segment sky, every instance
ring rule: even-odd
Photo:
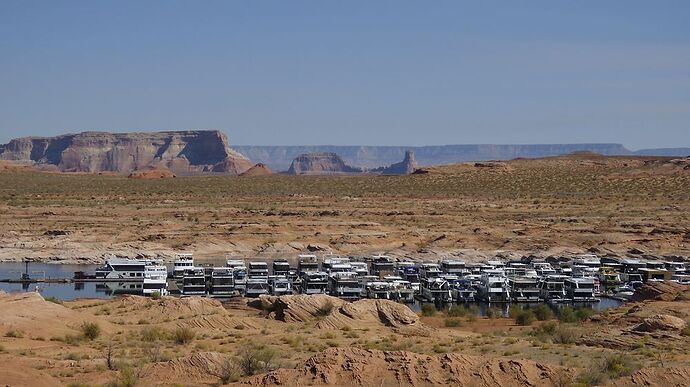
[[[185,129],[219,129],[226,132],[232,145],[404,145],[616,142],[634,148],[690,146],[690,1],[638,0],[425,1],[321,0],[192,1],[0,0],[0,144],[14,137],[71,133],[89,130],[125,132]]]

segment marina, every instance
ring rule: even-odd
[[[530,304],[546,303],[554,305],[564,304],[595,305],[604,300],[623,302],[633,296],[636,289],[647,281],[670,281],[687,284],[690,275],[684,262],[667,262],[604,258],[586,255],[557,263],[538,260],[503,261],[497,258],[473,264],[457,259],[443,259],[436,262],[417,262],[412,258],[394,259],[385,255],[366,257],[340,257],[329,255],[302,254],[292,259],[249,260],[233,257],[226,259],[224,265],[196,264],[192,253],[179,253],[172,264],[166,266],[154,259],[131,259],[112,256],[106,258],[102,266],[72,265],[54,265],[24,262],[0,264],[0,289],[7,291],[39,291],[45,296],[66,299],[95,297],[106,298],[122,294],[192,296],[227,298],[240,296],[257,297],[261,295],[324,294],[352,301],[364,298],[383,299],[409,304],[431,303],[438,304]]]

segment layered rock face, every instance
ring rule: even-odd
[[[413,173],[417,167],[417,163],[415,158],[414,151],[408,150],[405,154],[403,161],[393,164],[386,168],[381,171],[382,174],[391,175],[405,175]]]
[[[335,153],[307,153],[298,156],[293,161],[288,171],[290,175],[325,175],[332,174],[355,173],[362,173],[361,169],[349,166]]]
[[[142,133],[124,133],[88,132],[51,137],[28,137],[15,139],[0,148],[0,159],[11,160],[32,161],[36,163],[54,165],[62,172],[101,172],[105,171],[123,173],[152,168],[165,168],[179,175],[213,172],[237,175],[250,168],[254,164],[241,154],[229,148],[227,137],[219,131],[201,131],[177,131]]]

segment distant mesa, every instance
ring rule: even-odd
[[[126,174],[136,171],[145,171],[151,168],[168,170],[177,175],[189,175],[211,173],[238,175],[252,167],[253,163],[243,155],[231,149],[225,134],[215,130],[193,130],[189,131],[174,131],[134,133],[87,132],[49,137],[26,137],[14,139],[7,144],[0,146],[0,160],[32,162],[36,165],[55,165],[60,172],[85,172],[89,173],[110,172]]]
[[[370,169],[361,168],[348,165],[338,154],[332,152],[314,153],[308,153],[300,155],[294,159],[288,171],[289,175],[325,175],[348,174],[373,174],[396,175],[405,175],[410,174],[415,171],[417,165],[415,159],[414,152],[408,150],[405,154],[403,161],[393,164],[389,166]]]
[[[264,164],[262,163],[257,163],[249,169],[248,170],[241,173],[240,176],[252,177],[253,176],[265,176],[274,174],[274,172]]]
[[[308,153],[297,156],[293,161],[288,171],[289,175],[323,175],[344,174],[363,173],[362,169],[350,166],[345,163],[340,156],[335,153],[326,152],[322,153]]]

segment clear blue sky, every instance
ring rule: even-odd
[[[620,142],[630,147],[690,146],[690,0],[603,1],[390,1],[113,1],[1,0],[0,5],[0,143],[17,136],[48,135],[87,130],[117,131],[210,128],[226,130],[232,144],[342,144],[409,145],[466,143],[543,143]]]

